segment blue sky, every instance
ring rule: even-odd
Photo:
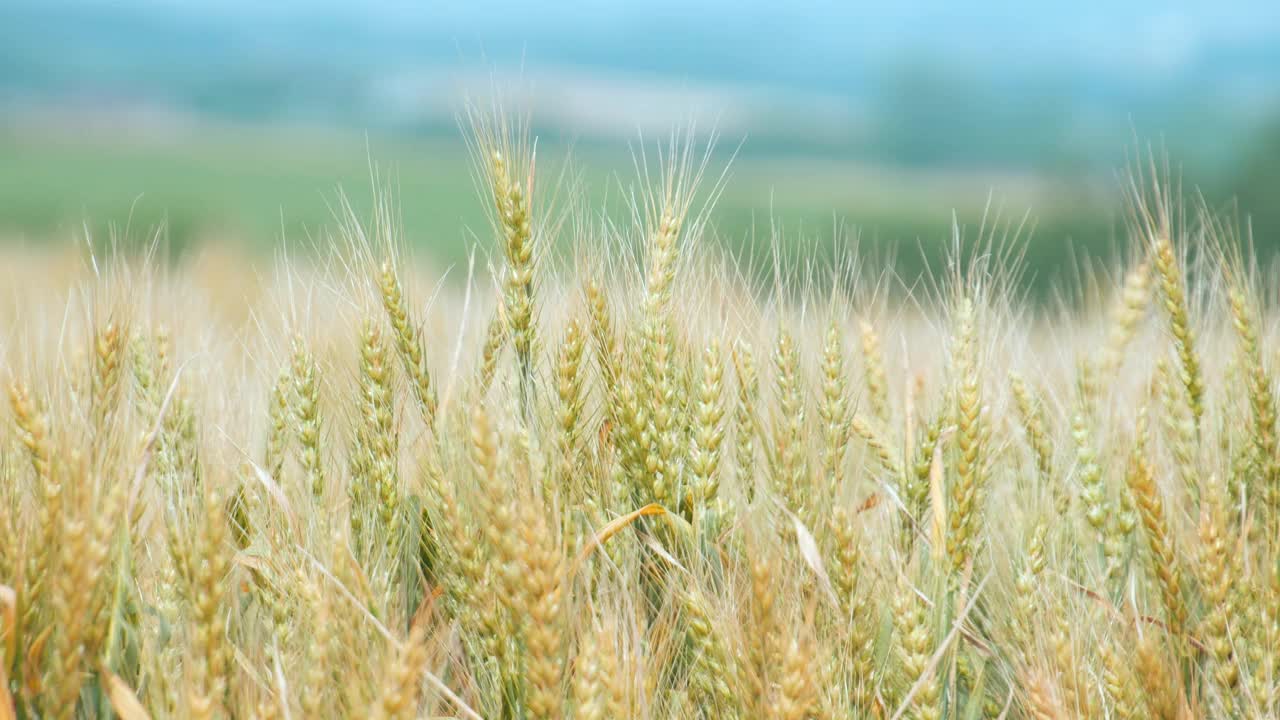
[[[645,2],[574,0],[541,3],[481,0],[475,2],[282,0],[8,0],[20,4],[52,4],[71,14],[85,7],[138,10],[242,24],[248,30],[258,23],[304,26],[340,23],[354,32],[421,34],[453,40],[459,53],[501,57],[521,53],[535,62],[539,53],[555,54],[565,42],[582,49],[606,44],[641,55],[646,48],[657,52],[674,44],[700,44],[708,54],[757,59],[763,68],[771,61],[788,66],[891,57],[905,53],[932,53],[979,65],[1026,64],[1030,66],[1076,64],[1119,72],[1176,73],[1209,54],[1238,52],[1263,56],[1280,55],[1280,3],[1250,0],[1203,3],[1150,1],[1057,3],[1013,2],[905,2],[901,3],[787,2],[649,0]]]

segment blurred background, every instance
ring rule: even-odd
[[[1280,4],[1271,0],[1080,2],[1061,5],[1019,2],[798,3],[568,0],[554,3],[241,0],[6,0],[0,3],[0,239],[35,244],[128,227],[135,237],[162,221],[174,252],[208,241],[265,249],[311,237],[330,223],[338,186],[360,207],[369,200],[369,161],[390,172],[399,191],[407,239],[444,263],[457,262],[486,227],[480,199],[476,198],[458,119],[468,97],[485,103],[501,87],[508,107],[529,109],[539,137],[540,159],[569,155],[594,197],[604,198],[634,177],[633,154],[684,126],[719,135],[718,163],[738,153],[713,219],[726,245],[760,246],[772,226],[819,247],[840,220],[859,231],[863,244],[894,253],[906,264],[945,245],[953,212],[973,236],[987,206],[1014,226],[1029,217],[1028,263],[1035,277],[1054,277],[1074,256],[1117,250],[1124,234],[1123,174],[1149,146],[1166,153],[1185,190],[1199,190],[1213,207],[1248,213],[1260,251],[1272,254],[1280,240]]]

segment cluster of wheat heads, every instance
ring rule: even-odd
[[[693,204],[700,163],[686,151],[669,154],[624,217],[552,222],[538,199],[533,148],[516,127],[480,121],[473,149],[495,229],[493,283],[440,291],[404,259],[388,202],[366,224],[347,217],[329,262],[280,264],[272,277],[112,258],[56,275],[51,262],[11,275],[0,314],[0,350],[8,403],[0,432],[0,718],[144,717],[827,718],[1275,718],[1280,707],[1280,490],[1272,314],[1257,272],[1227,226],[1206,212],[1181,214],[1173,191],[1147,183],[1133,193],[1133,258],[1059,310],[1023,307],[999,253],[960,253],[939,280],[908,288],[844,262],[822,283],[798,273],[763,290],[707,249],[709,231]],[[573,258],[555,263],[550,247],[562,233],[575,235]]]

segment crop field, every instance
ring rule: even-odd
[[[0,270],[0,718],[48,718],[825,718],[1280,718],[1280,444],[1277,440],[1275,287],[1258,267],[1247,232],[1185,192],[1160,161],[1141,162],[1114,198],[1122,221],[1120,253],[1092,256],[1060,303],[1034,301],[1024,283],[1032,254],[1019,218],[956,227],[932,270],[917,278],[893,271],[848,235],[820,256],[773,234],[749,257],[717,221],[717,202],[746,206],[717,160],[680,138],[636,150],[634,162],[564,182],[523,123],[478,111],[464,154],[448,157],[454,171],[409,185],[376,181],[371,213],[336,200],[315,208],[305,254],[194,246],[176,258],[99,234],[62,247],[6,246]],[[477,230],[446,275],[404,229],[437,211],[467,217]],[[258,196],[261,216],[313,200],[308,183],[274,175],[231,191]],[[83,171],[109,214],[120,182],[108,157]],[[369,183],[363,153],[335,169],[298,164],[297,173]],[[7,198],[46,196],[34,158],[31,182],[0,185]],[[202,192],[170,187],[199,210]],[[770,167],[748,165],[747,188]]]

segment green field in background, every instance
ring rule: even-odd
[[[256,251],[276,247],[284,238],[296,249],[324,239],[324,230],[333,228],[340,188],[360,213],[369,208],[372,163],[399,197],[406,240],[444,263],[463,260],[479,238],[482,251],[489,241],[482,199],[477,194],[466,149],[460,137],[388,138],[303,130],[219,129],[138,134],[78,133],[56,128],[0,131],[0,236],[28,242],[72,242],[86,226],[99,237],[113,231],[137,242],[163,222],[167,244],[176,253],[198,242],[236,242]],[[1070,192],[1027,191],[1025,179],[868,168],[837,159],[753,155],[745,149],[729,164],[730,148],[721,148],[708,167],[706,190],[728,166],[723,191],[711,216],[718,241],[732,251],[763,255],[775,227],[797,256],[829,253],[836,223],[859,230],[862,247],[882,257],[892,251],[905,273],[917,269],[920,250],[935,260],[949,244],[952,210],[973,238],[990,197],[1005,223],[1016,226],[1030,210],[1027,264],[1032,276],[1052,277],[1064,263],[1085,251],[1104,252],[1116,247],[1118,205],[1076,199]],[[635,149],[541,144],[539,150],[540,192],[551,193],[560,184],[559,207],[566,208],[567,187],[584,187],[592,204],[625,202],[636,186]]]
[[[274,245],[284,234],[294,243],[332,224],[340,187],[357,207],[368,205],[371,185],[368,157],[361,137],[333,140],[323,136],[299,136],[223,131],[200,138],[110,140],[100,137],[77,138],[61,133],[9,133],[0,143],[0,226],[34,237],[76,232],[83,222],[96,230],[130,227],[130,235],[145,235],[148,228],[164,222],[170,241],[179,246],[195,241],[221,239],[255,245]],[[481,219],[463,149],[456,144],[437,142],[403,146],[386,143],[375,151],[396,174],[392,179],[403,202],[404,221],[416,231],[436,234]],[[445,247],[457,237],[432,239],[432,247]]]

